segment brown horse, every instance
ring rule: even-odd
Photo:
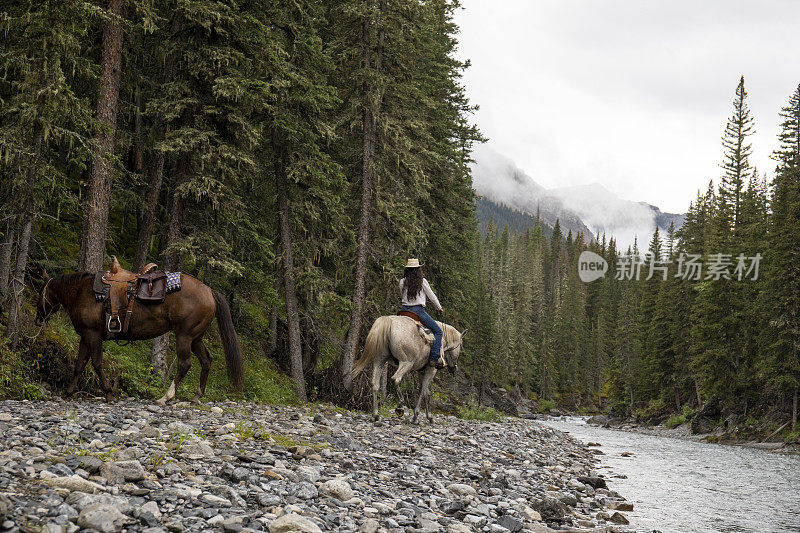
[[[223,296],[189,275],[181,274],[181,290],[167,295],[162,304],[135,304],[129,331],[123,340],[138,340],[151,339],[171,331],[175,332],[177,360],[176,375],[165,395],[155,403],[162,405],[174,398],[176,391],[191,366],[191,352],[195,354],[201,365],[199,385],[192,402],[198,404],[204,392],[213,357],[203,343],[203,337],[216,314],[218,320],[229,381],[239,391],[243,386],[243,365],[240,345],[233,324],[228,304]],[[81,339],[73,378],[66,392],[70,396],[77,388],[78,380],[84,371],[87,359],[90,358],[108,402],[113,399],[112,390],[102,368],[102,342],[107,339],[104,321],[104,304],[95,300],[93,290],[94,273],[76,273],[59,275],[51,278],[44,273],[45,285],[38,300],[36,322],[42,324],[63,305]]]

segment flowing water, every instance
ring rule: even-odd
[[[608,480],[609,488],[618,492],[634,505],[634,511],[625,513],[636,531],[687,532],[800,532],[800,456],[784,454],[751,448],[701,443],[669,437],[646,435],[617,430],[592,427],[579,418],[566,418],[542,422],[548,426],[567,432],[584,443],[594,442],[601,443],[598,469]],[[623,452],[633,453],[631,457],[622,457]]]

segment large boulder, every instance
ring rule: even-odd
[[[536,500],[531,502],[531,507],[539,513],[543,520],[550,522],[551,521],[560,522],[569,512],[569,507],[561,501],[555,498],[546,495],[542,500]]]
[[[290,513],[276,519],[269,525],[269,533],[322,533],[321,529],[314,523],[298,514]]]
[[[354,497],[354,493],[348,482],[342,479],[333,479],[325,482],[320,487],[323,491],[329,495],[342,501],[346,501]]]
[[[587,423],[593,425],[605,425],[609,423],[608,417],[604,415],[595,415],[587,419]]]
[[[103,533],[115,533],[119,532],[126,521],[126,517],[114,506],[106,504],[95,504],[85,507],[78,516],[77,522],[79,526],[85,529],[91,529]]]
[[[707,434],[712,432],[714,422],[710,419],[704,416],[696,415],[691,421],[690,426],[692,434]]]

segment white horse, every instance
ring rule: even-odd
[[[418,398],[414,411],[412,422],[416,424],[424,396],[426,400],[426,415],[429,421],[433,421],[429,411],[429,390],[430,384],[437,370],[434,366],[428,364],[432,338],[431,334],[425,335],[420,327],[413,319],[403,316],[392,315],[379,317],[374,323],[367,336],[362,356],[356,363],[353,372],[354,377],[361,373],[369,364],[373,363],[372,388],[372,403],[373,419],[378,421],[378,391],[383,370],[392,356],[398,363],[398,367],[392,378],[397,388],[405,375],[412,371],[424,370],[421,381]],[[442,355],[448,368],[452,373],[456,370],[464,333],[459,332],[452,326],[441,322],[437,322],[443,331],[442,348]]]

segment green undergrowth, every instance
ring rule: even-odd
[[[677,427],[684,424],[691,419],[694,413],[693,409],[687,405],[684,405],[681,413],[675,413],[670,416],[665,423],[665,426],[670,429]]]
[[[8,339],[0,337],[0,399],[23,399],[32,400],[39,399],[43,394],[34,379],[35,371],[35,365],[23,359],[8,349]]]
[[[556,407],[556,403],[552,400],[544,399],[539,399],[538,404],[540,413],[544,414],[548,413]]]
[[[502,420],[503,416],[502,414],[492,407],[481,406],[474,399],[470,399],[467,403],[458,406],[458,410],[457,417],[468,420],[477,420],[489,422],[496,422]]]

